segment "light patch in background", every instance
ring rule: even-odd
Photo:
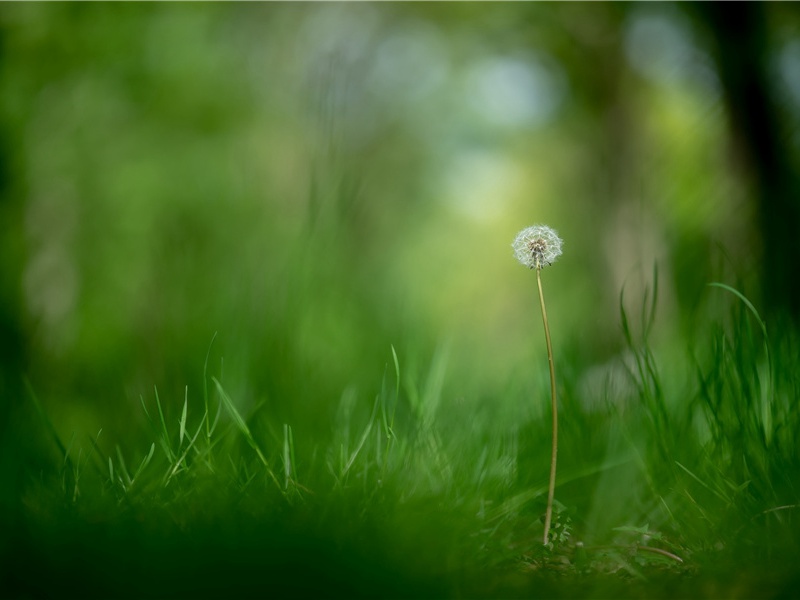
[[[466,83],[467,99],[471,107],[488,122],[494,125],[504,127],[534,127],[546,123],[553,117],[563,101],[565,94],[565,79],[560,69],[550,61],[535,55],[523,57],[496,57],[480,61],[469,70]]]
[[[680,82],[697,84],[708,92],[719,95],[719,82],[709,56],[698,47],[694,40],[689,24],[677,15],[648,8],[634,12],[626,25],[624,43],[627,60],[634,70],[646,79],[652,82],[666,85]]]
[[[774,57],[772,67],[773,73],[778,83],[778,91],[785,111],[795,120],[800,119],[800,38],[794,37],[783,44]],[[787,131],[787,142],[797,151],[800,147],[800,128],[794,126],[791,131]]]
[[[784,91],[788,96],[793,105],[795,112],[800,112],[800,38],[794,38],[785,44],[778,54],[777,61],[777,69],[780,80],[783,85]]]
[[[297,37],[297,51],[299,56],[306,56],[311,64],[325,64],[333,60],[349,65],[360,62],[372,50],[380,20],[378,12],[369,5],[343,5],[336,3],[320,5],[320,9],[309,13],[300,33]]]
[[[26,205],[25,222],[26,234],[30,249],[30,256],[23,271],[23,286],[26,308],[30,316],[37,323],[39,339],[49,351],[60,352],[71,342],[73,331],[73,318],[78,300],[78,276],[73,249],[78,227],[77,203],[74,190],[68,182],[56,180],[50,183],[50,187],[31,197]]]
[[[509,200],[522,184],[523,178],[519,168],[516,163],[500,152],[474,149],[464,151],[456,155],[446,173],[443,183],[445,199],[448,205],[458,213],[479,221],[489,220],[498,217],[508,206]]]
[[[376,45],[382,37],[380,14],[367,4],[345,4],[332,3],[320,5],[320,10],[310,12],[296,37],[293,54],[297,57],[297,67],[290,76],[301,75],[301,94],[308,95],[309,105],[317,117],[334,118],[341,122],[340,126],[352,130],[351,139],[356,140],[368,135],[376,116],[363,97],[363,79]],[[328,127],[332,123],[318,123],[316,127]]]
[[[422,100],[441,87],[446,80],[450,69],[446,48],[442,42],[441,35],[434,26],[421,22],[413,22],[393,32],[378,45],[368,77],[368,85],[373,92],[383,98],[402,103]]]

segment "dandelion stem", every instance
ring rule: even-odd
[[[544,527],[543,544],[547,546],[552,517],[556,474],[557,452],[557,401],[554,362],[550,335],[541,280],[541,270],[544,266],[551,265],[562,252],[562,241],[554,230],[544,225],[534,225],[519,232],[512,244],[515,256],[520,263],[532,270],[536,270],[539,297],[548,354],[552,408],[552,449],[548,496]]]
[[[539,297],[542,315],[548,355],[552,410],[552,447],[550,473],[548,495],[544,527],[543,544],[548,545],[549,530],[551,525],[556,476],[558,419],[557,414],[557,404],[554,362],[550,335],[540,274],[542,269],[537,260],[536,268]]]

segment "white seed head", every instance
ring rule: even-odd
[[[531,269],[540,269],[553,263],[562,252],[562,241],[554,230],[544,225],[534,225],[519,232],[512,245],[515,256],[520,263]]]

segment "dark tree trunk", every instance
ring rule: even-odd
[[[691,9],[705,26],[714,45],[714,54],[725,96],[736,152],[746,170],[757,204],[763,251],[761,268],[763,300],[768,312],[788,313],[796,322],[800,321],[800,201],[798,181],[791,164],[791,154],[785,144],[774,89],[770,84],[767,15],[773,7],[761,2],[711,2],[694,4]]]
[[[13,524],[15,510],[18,505],[18,485],[21,468],[20,448],[15,444],[21,437],[14,429],[17,415],[23,396],[23,375],[26,363],[25,340],[21,324],[22,288],[21,284],[23,263],[21,249],[23,235],[21,205],[12,192],[9,136],[4,123],[0,130],[0,478],[4,482],[0,487],[0,530],[9,531],[3,524],[4,518]],[[0,64],[5,57],[4,36],[0,27]]]

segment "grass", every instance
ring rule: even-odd
[[[442,346],[422,370],[407,369],[402,352],[389,345],[383,383],[368,397],[348,387],[342,393],[327,436],[314,435],[304,422],[277,422],[261,404],[245,408],[221,373],[211,374],[207,356],[201,393],[185,388],[182,398],[162,398],[157,388],[140,402],[145,424],[135,443],[121,444],[101,432],[64,441],[30,385],[29,405],[39,413],[37,431],[19,432],[20,446],[29,448],[18,512],[6,533],[3,587],[7,596],[87,595],[125,597],[184,597],[263,594],[321,597],[786,597],[800,592],[800,459],[796,439],[800,427],[799,338],[790,327],[768,326],[743,294],[723,283],[707,290],[714,303],[729,303],[725,317],[696,328],[681,361],[663,352],[654,341],[658,273],[638,322],[621,310],[621,335],[627,348],[619,363],[625,379],[590,388],[603,402],[586,403],[580,364],[560,364],[564,418],[556,506],[548,548],[541,545],[546,498],[549,439],[547,421],[515,419],[512,427],[500,427],[493,406],[448,396],[448,353]]]

